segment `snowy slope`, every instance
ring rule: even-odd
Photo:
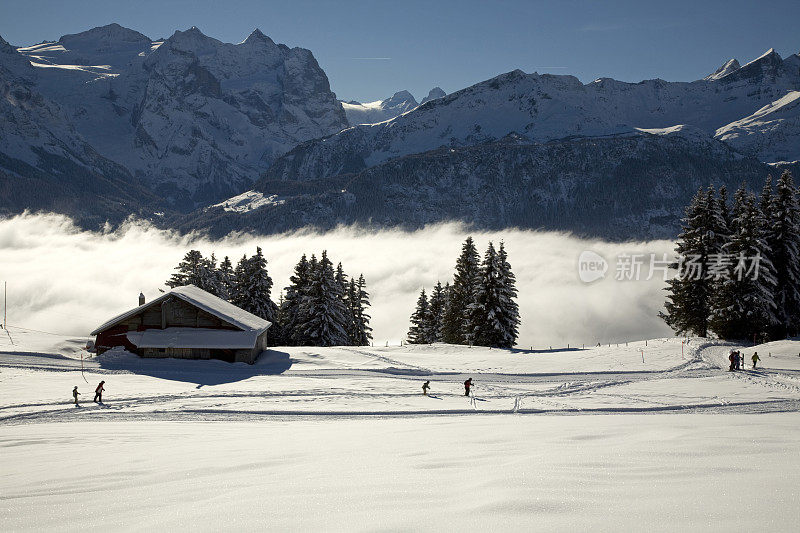
[[[718,368],[717,361],[730,347],[696,339],[661,339],[567,351],[527,352],[445,345],[390,347],[276,348],[263,354],[255,366],[214,361],[144,360],[123,353],[95,359],[79,349],[83,340],[12,328],[0,340],[0,470],[0,519],[14,531],[186,528],[209,531],[229,528],[232,522],[245,529],[316,530],[402,530],[443,531],[458,526],[479,530],[572,529],[674,531],[757,529],[793,530],[798,518],[792,471],[798,468],[800,390],[798,341],[783,341],[747,348],[763,354],[762,370],[731,373]],[[102,378],[105,382],[104,404],[93,404],[91,391]],[[731,513],[731,487],[748,488]],[[472,397],[464,397],[462,382],[469,376],[476,382]],[[81,407],[71,405],[70,391],[78,385]],[[431,396],[420,394],[424,380],[431,380]]]
[[[717,130],[715,137],[727,143],[743,153],[752,154],[764,161],[791,161],[800,160],[800,91],[791,91],[781,98],[764,106],[753,114],[722,127]]]

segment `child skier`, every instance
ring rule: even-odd
[[[757,353],[758,352],[754,352],[751,358],[752,359],[753,369],[756,369],[757,363],[760,359],[760,358]]]
[[[424,393],[422,394],[427,396],[430,386],[429,385],[430,381],[429,380],[425,382],[422,387],[423,392]]]
[[[79,391],[78,393],[78,388],[79,387],[75,386],[72,392],[72,394],[74,398],[75,406],[78,406],[78,395],[80,395]]]
[[[464,383],[465,389],[465,396],[469,396],[470,394],[470,389],[472,385],[472,378],[468,378]]]
[[[102,403],[102,393],[104,390],[103,386],[105,381],[101,381],[97,387],[95,393],[94,402],[103,404]]]

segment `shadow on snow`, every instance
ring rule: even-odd
[[[170,358],[142,358],[131,353],[121,357],[105,358],[98,358],[100,368],[108,370],[122,370],[137,374],[163,379],[197,384],[197,388],[241,381],[260,375],[279,375],[288,370],[292,364],[289,354],[285,352],[269,349],[261,353],[253,365],[242,363],[231,363],[219,360],[197,360]]]

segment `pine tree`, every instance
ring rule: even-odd
[[[418,298],[415,309],[410,318],[411,325],[407,337],[407,341],[412,344],[424,344],[428,342],[426,334],[429,305],[428,298],[423,287]]]
[[[516,279],[511,267],[503,242],[501,240],[497,255],[500,282],[499,305],[496,314],[497,329],[499,333],[500,342],[497,347],[506,348],[512,348],[516,343],[520,321],[519,308],[516,300],[518,293],[516,286]]]
[[[283,311],[283,339],[285,344],[292,345],[306,345],[306,340],[303,334],[302,325],[308,322],[308,318],[305,313],[307,308],[306,304],[311,278],[311,267],[305,253],[296,266],[293,274],[290,278],[290,284],[286,289],[286,296],[282,307]]]
[[[468,237],[462,247],[462,251],[456,263],[456,270],[453,283],[450,290],[449,299],[443,322],[443,338],[444,342],[455,344],[467,344],[472,341],[473,324],[471,324],[470,309],[475,302],[480,280],[480,262],[477,250],[471,237]]]
[[[301,326],[306,340],[316,346],[348,345],[348,339],[346,328],[346,311],[340,284],[336,281],[333,265],[327,256],[327,252],[323,251],[321,258],[317,265],[314,255],[311,262],[313,266],[311,280],[306,307],[307,322]]]
[[[723,339],[751,339],[758,334],[764,334],[775,321],[774,311],[775,307],[773,291],[775,283],[768,245],[764,237],[766,225],[754,195],[748,193],[743,185],[735,194],[730,238],[724,249],[732,259],[732,266],[721,280],[711,298],[712,309],[709,321],[710,328]]]
[[[429,300],[429,318],[427,325],[426,337],[429,343],[438,342],[442,342],[442,332],[444,315],[447,303],[445,291],[440,282],[437,282],[432,291]]]
[[[175,269],[178,272],[172,274],[169,280],[165,282],[166,285],[173,288],[190,284],[200,286],[204,259],[202,253],[197,250],[189,250]]]
[[[776,326],[773,333],[776,338],[796,335],[800,330],[800,207],[798,203],[798,192],[789,171],[784,171],[776,185],[774,194],[771,199],[767,216],[767,233],[766,240],[772,251],[772,259],[776,281],[775,293],[776,311]]]
[[[515,344],[517,336],[518,316],[518,308],[514,300],[516,296],[515,279],[508,263],[504,245],[500,244],[500,253],[496,252],[490,241],[481,268],[481,281],[476,303],[472,306],[472,318],[474,341],[476,345],[510,348]]]
[[[360,274],[356,287],[356,299],[353,304],[353,310],[356,336],[353,340],[353,344],[359,346],[365,346],[369,345],[372,339],[371,328],[369,324],[371,318],[366,310],[370,305],[369,298],[369,294],[366,289],[366,283],[363,274]]]
[[[722,245],[716,232],[719,226],[713,205],[708,202],[714,197],[701,188],[687,208],[682,231],[678,238],[676,251],[682,263],[679,275],[667,282],[668,300],[665,304],[666,311],[659,314],[671,328],[679,334],[689,332],[702,337],[707,336],[710,311],[710,299],[714,286],[714,281],[707,276],[711,255],[719,252]]]
[[[267,262],[259,246],[256,254],[249,258],[243,257],[237,266],[235,272],[233,295],[231,302],[241,308],[274,324],[277,320],[277,307],[270,297],[273,282],[267,271]]]
[[[349,290],[348,276],[344,273],[341,261],[337,265],[334,278],[339,287],[344,307],[344,320],[345,330],[348,335],[349,344],[353,345],[351,340],[355,325],[352,305],[350,301],[351,297]]]
[[[232,264],[228,256],[225,256],[223,260],[220,264],[217,270],[217,276],[219,287],[219,296],[224,299],[230,301],[232,294],[234,278],[234,272]]]

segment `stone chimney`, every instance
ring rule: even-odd
[[[141,306],[145,304],[145,296],[140,291],[140,294],[138,298],[139,306]]]

